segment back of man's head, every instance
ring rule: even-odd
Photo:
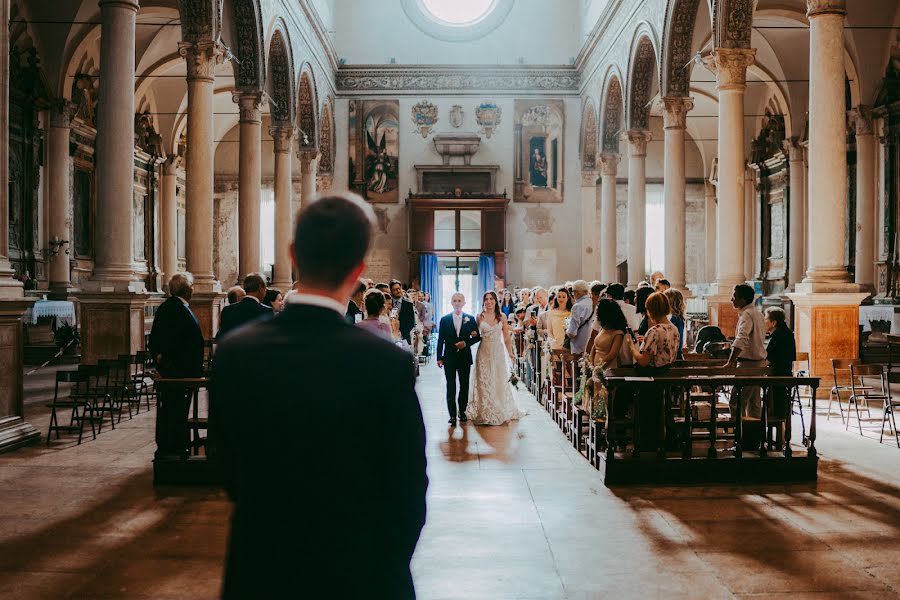
[[[617,283],[613,283],[606,288],[606,292],[609,297],[616,301],[620,301],[624,300],[625,289],[623,284]]]
[[[360,296],[365,293],[368,288],[366,283],[364,280],[360,280],[354,292],[354,297]]]
[[[577,280],[572,283],[572,289],[575,294],[582,296],[588,294],[590,290],[590,285],[587,281],[583,280]]]
[[[234,304],[241,300],[244,296],[245,292],[243,288],[239,286],[233,286],[228,290],[227,295],[227,301],[229,305]]]
[[[263,295],[266,287],[266,279],[262,274],[257,272],[258,273],[251,273],[246,275],[243,280],[242,286],[246,294],[255,295],[253,296]]]
[[[188,272],[183,272],[181,273],[175,273],[170,279],[168,283],[168,289],[171,296],[176,296],[188,300],[190,299],[192,294],[193,278],[192,274]]]
[[[733,287],[735,296],[743,301],[745,305],[753,304],[755,296],[754,288],[747,284],[739,284]]]
[[[344,193],[324,196],[306,205],[297,218],[294,235],[293,252],[300,280],[303,285],[318,288],[338,288],[354,270],[364,262],[372,238],[374,215],[372,208],[360,197],[351,193]]]

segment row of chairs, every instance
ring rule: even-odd
[[[51,414],[47,437],[48,446],[55,432],[57,440],[61,438],[61,433],[78,433],[78,445],[82,442],[86,422],[90,426],[93,440],[101,432],[108,418],[110,428],[115,429],[116,423],[121,421],[126,411],[129,419],[140,413],[142,402],[149,411],[155,396],[153,381],[154,370],[150,352],[140,351],[133,354],[124,354],[115,359],[100,359],[96,365],[79,365],[76,370],[57,371],[56,375],[53,401],[47,405],[51,410]],[[68,424],[61,422],[68,414]],[[69,394],[65,393],[68,386]]]
[[[881,422],[879,442],[883,441],[885,426],[889,427],[900,449],[900,437],[897,430],[895,411],[900,409],[900,398],[893,397],[890,390],[890,383],[900,383],[900,374],[891,372],[882,364],[864,364],[858,359],[832,359],[833,386],[830,392],[826,420],[830,420],[832,404],[836,401],[845,430],[849,430],[850,420],[855,416],[861,436],[863,434],[862,421],[862,413],[866,412],[866,419],[871,420],[871,403],[881,404],[883,415]],[[843,404],[845,397],[847,401],[846,415]],[[869,385],[865,382],[867,378],[876,385]]]

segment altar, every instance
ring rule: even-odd
[[[58,300],[37,300],[32,307],[26,310],[23,316],[23,322],[32,325],[38,325],[40,318],[55,318],[56,322],[55,327],[67,324],[73,327],[76,325],[76,316],[74,303],[70,301]]]

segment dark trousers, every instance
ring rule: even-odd
[[[471,365],[451,365],[444,363],[444,371],[447,384],[447,405],[450,418],[456,419],[458,415],[464,415],[467,407],[469,386],[469,378]],[[457,377],[459,381],[459,389],[457,397]],[[457,411],[457,402],[459,410]]]
[[[187,422],[193,398],[193,391],[175,386],[166,386],[167,389],[157,389],[156,439],[157,447],[155,454],[156,458],[171,457],[185,457],[189,456]]]

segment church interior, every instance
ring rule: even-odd
[[[741,417],[715,417],[722,388],[740,392],[740,377],[706,354],[668,379],[663,422],[681,431],[669,447],[641,453],[636,426],[615,425],[614,403],[602,420],[572,400],[580,392],[577,358],[536,348],[522,332],[513,367],[522,420],[497,427],[446,426],[443,378],[428,347],[415,351],[428,461],[428,517],[411,565],[419,599],[761,598],[900,598],[900,435],[893,420],[900,402],[900,0],[0,0],[0,535],[0,598],[201,599],[219,598],[232,506],[215,477],[215,455],[207,445],[206,390],[194,381],[194,409],[185,425],[192,456],[173,467],[158,462],[157,389],[147,339],[175,273],[193,274],[191,305],[211,362],[228,290],[256,271],[285,295],[295,283],[291,251],[296,213],[323,195],[353,191],[372,207],[377,223],[363,278],[430,293],[435,319],[449,312],[452,293],[463,292],[474,315],[486,290],[534,290],[583,280],[637,289],[662,278],[684,298],[685,362],[702,328],[716,329],[726,344],[741,332],[732,289],[748,284],[757,310],[782,309],[797,345],[794,371],[767,383],[747,371],[747,384],[793,389],[786,416],[763,413],[764,440],[741,443]],[[365,415],[341,415],[326,397],[309,414],[316,427],[334,427],[334,444],[366,444]],[[86,412],[78,390],[96,384],[93,368],[124,360],[122,390]],[[248,413],[248,435],[265,435],[265,426]],[[613,373],[605,389],[636,382]]]

